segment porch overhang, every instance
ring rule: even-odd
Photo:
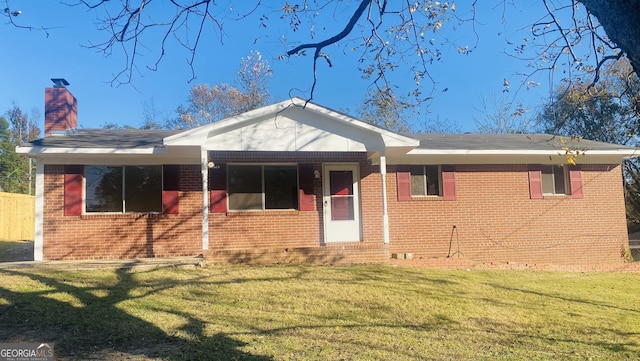
[[[366,152],[371,160],[378,160],[381,153],[405,154],[420,145],[418,140],[378,128],[336,111],[297,98],[293,98],[279,103],[251,111],[214,123],[167,137],[163,143],[167,148],[180,147],[199,147],[208,151],[251,151],[274,152]]]

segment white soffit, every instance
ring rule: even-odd
[[[135,154],[139,155],[146,154],[163,154],[167,153],[167,149],[158,147],[140,148],[133,149],[127,148],[71,148],[49,147],[40,147],[18,146],[16,149],[16,153],[21,154],[36,154],[40,155],[45,154],[113,154],[117,155],[122,154]]]
[[[405,164],[566,164],[568,161],[568,156],[562,151],[544,150],[497,150],[493,151],[487,150],[434,150],[420,149],[419,153],[412,149],[408,154],[395,156],[388,159],[388,163]],[[622,160],[638,156],[634,152],[627,149],[622,149],[618,150],[599,150],[585,151],[574,157],[577,164],[619,164]]]
[[[479,150],[469,149],[423,149],[414,149],[407,153],[410,155],[551,155],[564,154],[564,151],[560,149],[552,150],[539,150],[517,149],[498,149],[492,150],[483,149]],[[580,150],[580,154],[591,155],[613,155],[623,157],[635,157],[639,155],[634,148],[629,148],[625,149],[597,150]]]

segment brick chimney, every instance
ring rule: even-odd
[[[45,137],[59,135],[64,135],[77,128],[77,100],[66,87],[69,83],[64,79],[53,78],[54,87],[45,89]]]

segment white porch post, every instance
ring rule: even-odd
[[[386,160],[386,156],[384,154],[380,154],[380,172],[381,176],[382,192],[383,220],[383,239],[385,244],[389,244],[390,240],[389,229],[389,220],[387,206],[386,176],[387,172]]]
[[[43,233],[44,189],[44,162],[39,158],[36,162],[36,171],[35,194],[35,226],[34,249],[34,261],[43,261]]]
[[[209,223],[208,219],[209,209],[208,181],[208,151],[203,147],[201,147],[201,165],[202,187],[202,250],[209,250]]]

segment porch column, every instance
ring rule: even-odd
[[[34,247],[34,261],[43,261],[43,222],[44,200],[44,161],[37,158],[36,163],[35,199],[35,224]]]
[[[208,182],[208,151],[203,147],[201,147],[201,166],[202,188],[202,250],[209,250],[209,225],[208,221],[209,207]]]
[[[383,216],[383,239],[385,244],[389,244],[390,240],[389,229],[389,220],[387,208],[387,202],[386,179],[387,170],[386,167],[386,157],[383,153],[380,156],[380,172],[381,176],[382,192],[381,191],[382,196]]]

